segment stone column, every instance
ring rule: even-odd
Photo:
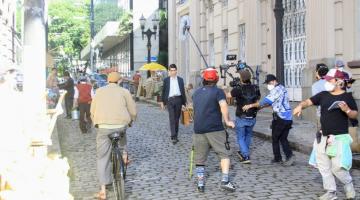
[[[178,40],[177,38],[176,25],[177,27],[178,23],[176,23],[176,2],[174,1],[168,1],[168,36],[169,40],[168,44],[168,48],[169,64],[174,63],[176,63],[176,44]]]
[[[356,60],[360,60],[360,0],[357,0],[356,5],[357,8],[355,12],[357,22],[356,20],[356,23],[357,27],[356,32],[357,30],[356,37],[356,49],[355,58]]]
[[[24,87],[24,97],[25,108],[24,112],[25,116],[25,126],[26,133],[33,139],[33,144],[40,145],[48,144],[51,142],[47,131],[46,104],[46,94],[45,96],[46,89],[45,85],[46,79],[46,55],[45,32],[45,0],[25,0],[24,5],[23,51]]]

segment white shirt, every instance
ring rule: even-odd
[[[172,78],[174,77],[170,77],[170,84],[169,97],[180,96],[181,96],[180,88],[179,87],[177,75],[176,77]]]
[[[78,99],[79,95],[79,92],[76,86],[74,88],[75,92],[74,90],[74,99]],[[91,92],[91,98],[95,97],[94,96],[94,91],[92,87]],[[86,82],[80,82],[80,84],[86,84]]]

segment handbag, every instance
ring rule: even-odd
[[[183,125],[188,126],[190,123],[190,114],[189,110],[185,108],[185,109],[182,110],[181,115],[181,122]]]

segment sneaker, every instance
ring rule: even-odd
[[[241,153],[242,152],[238,151],[236,153],[239,158],[239,159],[241,163],[244,159],[244,158]]]
[[[220,188],[227,191],[234,192],[236,188],[235,187],[230,181],[226,182],[223,182],[222,180]]]
[[[197,188],[198,192],[204,193],[205,186],[198,186]]]
[[[292,166],[293,165],[295,160],[295,156],[293,154],[292,156],[286,159],[282,164],[285,166]]]
[[[344,185],[344,189],[346,197],[346,199],[355,199],[355,192],[354,187],[352,182]]]
[[[319,196],[319,200],[333,200],[337,199],[336,192],[334,191],[327,191],[325,194],[320,197]]]
[[[242,159],[244,160],[240,161],[240,163],[247,164],[251,164],[251,161],[249,156],[242,157],[244,158]]]

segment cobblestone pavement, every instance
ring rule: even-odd
[[[271,143],[255,137],[252,145],[252,165],[244,165],[239,163],[235,153],[231,157],[232,166],[230,177],[237,187],[236,192],[232,193],[223,192],[219,188],[219,182],[220,176],[218,159],[214,153],[210,153],[208,162],[205,194],[197,193],[194,180],[188,180],[189,154],[191,147],[191,141],[192,127],[180,127],[179,143],[173,146],[170,142],[167,112],[148,104],[138,103],[139,112],[138,119],[132,128],[128,129],[128,142],[130,158],[133,162],[128,168],[128,174],[126,182],[126,192],[127,199],[137,199],[141,200],[154,199],[158,200],[167,199],[268,199],[315,199],[323,193],[322,184],[318,171],[307,165],[308,155],[296,153],[296,166],[288,167],[268,164],[272,157]],[[96,173],[95,133],[81,134],[77,121],[68,120],[61,118],[58,122],[58,131],[63,155],[67,157],[71,166],[70,173],[71,180],[70,187],[71,193],[77,200],[94,199],[94,195],[99,189]],[[352,170],[356,191],[360,192],[360,170]],[[233,151],[238,148],[234,141],[236,136],[231,132],[231,147]],[[344,199],[342,185],[339,189],[339,198]],[[108,194],[112,195],[111,188]],[[109,199],[114,199],[111,195]]]

